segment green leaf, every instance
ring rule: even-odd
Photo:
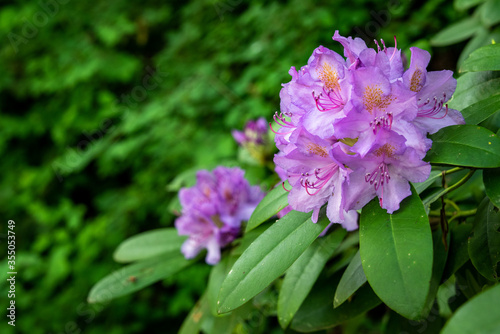
[[[411,183],[414,187],[418,194],[420,194],[436,181],[440,179],[442,175],[442,172],[437,170],[432,170],[427,180],[422,182],[416,183]]]
[[[388,319],[387,324],[384,328],[383,333],[398,334],[438,334],[443,326],[445,321],[437,316],[437,310],[433,309],[431,314],[426,318],[419,321],[413,321],[409,320],[402,316],[394,312],[388,311],[385,315],[384,313],[384,318]]]
[[[492,40],[490,30],[484,27],[480,27],[476,32],[475,36],[468,41],[464,48],[463,48],[457,61],[457,68],[460,68],[463,63],[468,56],[477,49],[482,46],[490,44]]]
[[[445,247],[442,230],[438,228],[438,230],[433,233],[433,257],[432,274],[429,291],[427,297],[426,306],[422,314],[425,317],[429,316],[429,314],[434,304],[441,281],[444,269],[447,261],[448,251]],[[450,236],[448,233],[446,243],[448,246],[450,241]]]
[[[311,221],[311,213],[305,213],[292,211],[271,226],[250,245],[236,262],[223,283],[219,295],[219,313],[226,313],[242,305],[260,292],[277,278],[282,275],[309,246],[326,227],[330,223],[327,217],[322,215],[316,224]]]
[[[213,267],[210,273],[207,289],[206,291],[207,299],[211,311],[214,316],[218,316],[217,308],[217,304],[218,296],[222,283],[227,275],[227,274],[238,258],[235,256],[230,256],[225,254],[220,262]]]
[[[356,230],[350,232],[341,244],[335,251],[333,255],[334,256],[336,256],[344,253],[350,249],[358,249],[359,241],[359,232],[360,231]]]
[[[496,0],[489,0],[482,4],[478,10],[482,24],[487,27],[490,27],[500,22],[500,1]],[[494,60],[498,63],[498,59]]]
[[[210,314],[209,308],[207,300],[206,295],[203,295],[193,308],[185,319],[179,330],[178,334],[198,334],[201,322]]]
[[[380,299],[378,298],[369,285],[365,285],[358,290],[349,301],[345,302],[337,308],[332,308],[332,301],[340,276],[337,274],[335,278],[323,279],[319,280],[294,317],[291,324],[291,329],[302,332],[312,332],[333,327],[372,309],[381,303]]]
[[[469,260],[468,247],[467,248],[468,240],[469,236],[472,230],[472,224],[459,224],[455,223],[450,225],[449,229],[450,239],[448,256],[445,268],[442,277],[441,283],[446,281],[459,269]]]
[[[312,243],[307,249],[292,265],[287,271],[280,290],[277,308],[279,322],[282,328],[286,328],[315,283],[326,263],[333,253],[338,247],[346,235],[346,230],[340,227],[323,238],[319,238]]]
[[[260,317],[260,313],[252,303],[248,303],[229,313],[224,314],[213,317],[213,323],[209,326],[205,325],[201,328],[208,334],[228,334],[239,333],[239,331],[234,329],[238,324],[250,319],[258,313]]]
[[[484,0],[455,0],[454,3],[455,8],[460,11],[470,8],[484,2]]]
[[[495,169],[483,169],[483,181],[486,193],[494,205],[498,208],[500,208],[500,167]]]
[[[490,45],[484,46],[480,48],[475,51],[465,60],[460,69],[460,72],[466,72],[489,71],[496,71],[500,70],[500,44],[491,44]]]
[[[221,316],[215,318],[213,326],[210,331],[209,333],[212,334],[232,334],[234,329],[238,323],[239,317],[239,316],[236,312],[232,312],[232,313]]]
[[[439,310],[439,315],[444,318],[450,318],[453,313],[450,307],[449,302],[450,298],[457,296],[456,280],[453,275],[451,278],[440,285],[437,293],[436,302],[438,306]],[[454,302],[456,299],[454,297]]]
[[[432,271],[433,254],[432,247],[432,237],[428,217],[421,201],[413,188],[412,195],[401,202],[400,209],[394,214],[390,215],[378,204],[378,199],[374,199],[362,209],[360,224],[360,252],[363,268],[368,281],[377,295],[393,310],[410,319],[415,319],[419,318],[424,308],[429,288]]]
[[[270,222],[265,224],[261,225],[250,231],[245,233],[242,238],[239,239],[233,244],[236,245],[231,251],[231,255],[238,256],[242,254],[253,242],[256,238],[260,236],[263,232],[271,226],[273,225]]]
[[[426,195],[426,197],[422,199],[424,206],[424,207],[426,209],[426,213],[430,211],[430,205],[443,196],[447,193],[447,188],[437,187],[431,187]]]
[[[497,94],[500,90],[500,71],[486,71],[484,72],[469,72],[462,75],[457,79],[457,87],[452,99],[450,100],[448,104],[451,109],[462,110],[475,103],[488,98],[493,95]]]
[[[193,262],[186,260],[181,253],[167,257],[164,255],[154,257],[126,266],[105,277],[92,287],[88,297],[88,303],[104,302],[139,290],[156,282],[174,274]]]
[[[118,246],[113,255],[114,260],[121,263],[131,262],[145,259],[162,254],[170,252],[176,252],[180,254],[180,249],[186,238],[185,236],[179,236],[177,230],[174,228],[162,228],[141,233],[127,239]]]
[[[480,334],[485,333],[500,333],[500,303],[498,302],[500,299],[500,285],[497,285],[484,291],[471,299],[460,307],[446,324],[441,333],[444,334],[467,333],[476,333]]]
[[[359,250],[358,251],[349,264],[344,273],[337,287],[336,292],[334,298],[334,308],[336,308],[346,301],[350,297],[367,281],[367,279],[363,270]]]
[[[490,201],[487,196],[481,203],[476,214],[474,221],[473,235],[469,239],[468,247],[469,255],[474,266],[486,279],[493,280],[499,280],[499,274],[497,265],[500,260],[500,212]]]
[[[350,248],[345,251],[339,254],[334,254],[333,257],[336,257],[336,261],[335,261],[327,268],[326,272],[328,275],[332,275],[340,271],[341,271],[349,265],[356,253],[357,253],[358,249]]]
[[[465,265],[460,268],[455,274],[456,281],[459,292],[463,294],[467,299],[470,299],[482,291],[483,287],[487,285],[491,284],[491,282],[482,276],[476,269],[473,265],[471,261],[467,261]]]
[[[465,123],[471,125],[475,125],[480,123],[495,113],[500,109],[500,94],[497,94],[490,97],[475,103],[461,111],[465,119]]]
[[[196,175],[200,168],[198,165],[197,167],[191,168],[182,172],[175,177],[175,179],[166,186],[167,191],[178,192],[181,188],[186,187],[191,187],[195,185],[196,183]]]
[[[479,20],[473,17],[471,17],[450,25],[441,31],[433,37],[430,41],[431,45],[436,46],[445,46],[457,43],[465,40],[469,38],[474,35],[477,29],[481,27]]]
[[[288,192],[283,188],[288,185],[288,181],[282,186],[278,186],[269,192],[260,202],[252,214],[249,220],[246,228],[246,232],[248,232],[261,224],[276,214],[288,205],[288,198],[287,200]]]
[[[433,140],[432,148],[428,152],[425,160],[431,163],[444,164],[480,168],[493,168],[500,167],[500,138],[488,129],[482,127],[470,125],[456,125],[444,128],[429,137]]]

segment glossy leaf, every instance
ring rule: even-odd
[[[458,125],[446,127],[429,137],[433,140],[432,148],[429,150],[425,160],[433,163],[480,168],[491,168],[500,167],[500,138],[488,129],[482,127],[470,125]]]
[[[500,110],[500,94],[497,94],[473,104],[461,111],[467,125],[475,125],[480,123],[495,113]]]
[[[457,310],[450,320],[445,325],[441,333],[444,334],[467,333],[476,333],[480,334],[485,333],[500,333],[500,303],[498,302],[500,299],[500,285],[497,285],[482,292],[471,299]]]
[[[457,68],[460,68],[461,64],[467,59],[470,54],[480,47],[490,44],[492,40],[490,30],[482,26],[476,32],[474,36],[470,39],[462,50],[459,57],[457,61]]]
[[[500,71],[487,71],[485,72],[470,72],[462,74],[457,80],[457,87],[452,99],[448,104],[451,109],[462,110],[475,103],[488,98],[493,95],[497,94],[500,90]]]
[[[431,45],[436,46],[445,46],[457,43],[465,40],[469,38],[474,35],[477,29],[481,26],[479,21],[475,18],[471,17],[450,25],[446,28],[441,31],[433,37],[430,41]]]
[[[486,194],[490,199],[493,204],[498,208],[500,208],[500,167],[495,169],[483,169],[483,181],[485,189]]]
[[[118,246],[113,255],[115,261],[123,263],[137,261],[170,252],[176,252],[180,254],[180,249],[186,238],[185,236],[179,236],[177,230],[174,228],[164,228],[149,231],[138,234],[125,240]]]
[[[162,255],[147,259],[124,267],[105,277],[92,287],[88,297],[88,303],[104,302],[139,290],[156,282],[174,274],[193,262],[186,260],[181,253],[168,257]]]
[[[349,264],[344,273],[337,287],[334,298],[334,308],[336,308],[343,303],[350,297],[365,283],[366,283],[367,279],[363,270],[359,250]]]
[[[380,300],[367,283],[354,294],[350,300],[345,302],[337,308],[333,309],[332,300],[340,278],[338,274],[335,279],[321,279],[315,286],[296,314],[291,324],[291,329],[302,332],[312,332],[333,327],[372,309],[381,303]]]
[[[219,313],[229,312],[247,302],[285,272],[329,224],[329,220],[323,215],[315,225],[311,220],[311,213],[292,211],[271,226],[250,245],[236,262],[223,282],[219,295]]]
[[[212,315],[217,316],[217,304],[218,296],[222,283],[227,275],[227,274],[236,261],[237,257],[232,255],[225,254],[222,258],[220,262],[215,265],[210,272],[208,284],[206,292],[207,301],[209,305]]]
[[[432,238],[428,217],[420,199],[413,188],[411,196],[402,201],[400,208],[395,214],[390,215],[380,207],[377,199],[373,200],[364,207],[361,214],[360,227],[360,252],[363,268],[369,283],[377,295],[393,310],[410,319],[415,319],[419,318],[424,308],[431,278],[433,261]]]
[[[422,182],[416,183],[412,183],[412,184],[419,195],[421,193],[434,183],[437,180],[441,179],[442,175],[442,172],[437,170],[432,170],[427,180]]]
[[[465,60],[460,69],[460,72],[492,71],[496,71],[500,70],[500,63],[498,60],[500,56],[500,45],[496,44],[489,44],[491,45],[484,46],[480,48],[475,51]]]
[[[352,260],[354,256],[358,250],[353,248],[350,248],[345,251],[339,254],[335,261],[329,266],[328,267],[326,272],[330,275],[332,275],[343,270],[347,267]],[[333,256],[336,257],[335,253]]]
[[[446,188],[438,187],[432,187],[426,195],[426,196],[423,200],[424,207],[426,208],[427,213],[430,209],[430,205],[447,193],[447,192]]]
[[[249,220],[246,228],[246,232],[247,232],[255,228],[276,214],[288,205],[288,192],[283,188],[289,185],[287,181],[284,186],[278,185],[266,195],[260,202],[252,214]]]
[[[307,249],[292,265],[287,271],[280,290],[277,308],[279,322],[282,328],[286,328],[301,305],[309,293],[324,267],[326,263],[343,240],[346,234],[346,230],[340,227],[326,236],[315,240]]]
[[[336,249],[333,255],[334,256],[336,256],[340,254],[345,253],[346,250],[355,248],[358,249],[359,241],[359,232],[360,231],[356,230],[355,231],[351,231],[343,241],[340,246]]]
[[[474,266],[483,276],[490,280],[498,280],[499,274],[497,265],[500,260],[500,214],[499,209],[494,206],[487,196],[481,203],[475,216],[474,223],[473,233],[469,240],[468,247],[469,255]]]
[[[231,255],[239,256],[240,255],[252,244],[254,240],[262,234],[265,230],[271,226],[272,226],[272,222],[267,222],[269,223],[259,225],[259,226],[252,230],[248,232],[245,232],[242,238],[237,240],[234,244],[235,244],[235,246],[231,251]]]

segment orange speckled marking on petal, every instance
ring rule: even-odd
[[[383,96],[383,92],[378,85],[370,85],[365,87],[365,91],[363,95],[364,105],[367,110],[372,114],[374,109],[384,110],[397,98],[391,96],[393,95]]]
[[[316,144],[311,143],[307,145],[308,152],[325,158],[328,157],[328,153],[326,147],[320,146]]]
[[[417,68],[412,75],[410,83],[410,90],[414,92],[418,92],[422,89],[423,85],[422,82],[423,78],[423,72],[419,69]]]
[[[392,158],[395,150],[395,147],[389,144],[385,144],[373,152],[378,157],[382,156],[380,155],[384,155],[387,157]]]
[[[333,90],[340,90],[340,86],[338,80],[338,75],[334,68],[333,70],[331,67],[328,63],[323,63],[318,75],[320,79],[324,84],[326,88]]]

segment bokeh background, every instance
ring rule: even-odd
[[[230,134],[231,129],[241,129],[246,121],[262,116],[270,120],[279,107],[280,84],[289,81],[288,68],[304,66],[312,51],[320,44],[340,52],[340,47],[330,39],[336,29],[342,34],[361,37],[368,41],[383,38],[390,47],[396,34],[399,47],[407,51],[410,46],[419,46],[433,53],[430,70],[456,69],[462,49],[470,45],[471,33],[458,33],[445,43],[431,39],[442,29],[471,15],[472,9],[454,7],[453,2],[444,0],[417,1],[393,0],[284,1],[234,0],[159,1],[153,0],[131,1],[117,0],[92,2],[73,0],[42,0],[38,1],[3,1],[0,10],[0,183],[0,285],[2,310],[7,305],[6,260],[7,219],[16,220],[16,328],[9,327],[4,315],[0,323],[0,333],[175,333],[205,287],[210,268],[201,263],[135,294],[117,299],[105,305],[90,305],[85,301],[90,288],[101,278],[121,266],[112,260],[113,251],[121,241],[142,231],[174,225],[176,190],[183,180],[175,177],[183,173],[234,161],[237,154],[237,146]],[[472,40],[476,46],[488,43],[492,25],[484,24],[486,35]],[[265,332],[281,333],[272,319]]]

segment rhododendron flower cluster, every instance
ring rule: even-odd
[[[251,157],[260,164],[265,164],[268,159],[272,156],[271,152],[272,146],[268,133],[269,129],[267,120],[263,117],[256,120],[251,120],[246,123],[243,131],[232,130],[232,134],[235,141],[249,153]]]
[[[244,131],[232,130],[232,134],[237,143],[242,146],[253,145],[263,145],[266,143],[268,131],[268,124],[265,118],[262,117],[256,120],[250,120],[245,124]]]
[[[197,182],[195,186],[190,188],[182,188],[179,193],[179,197],[182,207],[182,215],[174,222],[179,234],[189,236],[180,249],[186,258],[193,258],[203,249],[207,249],[206,263],[215,264],[220,261],[221,253],[221,248],[233,241],[240,233],[242,221],[248,220],[257,205],[264,195],[259,186],[250,186],[248,182],[244,177],[244,171],[238,168],[230,168],[219,166],[211,172],[204,170],[199,171],[196,176]]]
[[[291,209],[306,212],[313,211],[312,219],[316,222],[320,208],[327,203],[327,215],[332,223],[341,223],[348,231],[357,228],[357,211],[377,196],[380,204],[390,214],[399,209],[400,202],[411,193],[409,182],[424,182],[428,177],[432,166],[422,160],[433,143],[427,136],[446,126],[465,123],[459,111],[448,108],[446,103],[451,97],[457,85],[451,71],[426,71],[431,55],[426,51],[412,46],[409,68],[405,70],[400,49],[388,47],[381,41],[382,48],[376,41],[377,49],[368,48],[361,38],[341,37],[337,30],[332,38],[344,47],[344,57],[322,46],[315,49],[307,64],[297,71],[294,66],[290,69],[291,81],[283,85],[280,95],[281,101],[281,114],[276,113],[274,119],[281,128],[273,130],[279,153],[275,155],[276,170],[283,180],[288,180],[291,186],[288,198]]]

